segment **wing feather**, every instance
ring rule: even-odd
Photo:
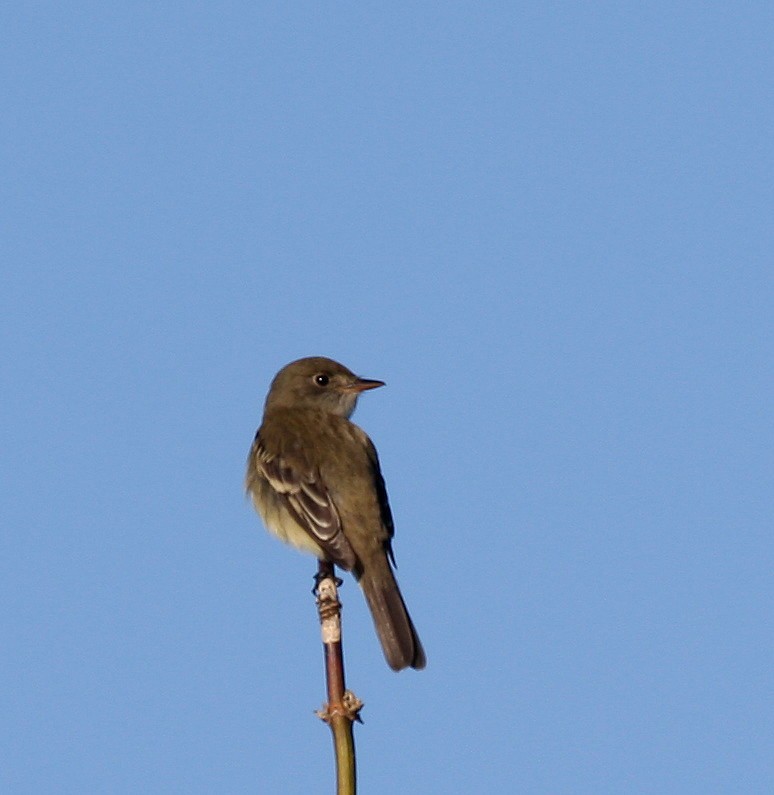
[[[281,456],[272,456],[265,450],[258,435],[253,446],[253,459],[257,474],[263,477],[273,489],[288,511],[298,524],[322,549],[331,560],[342,568],[352,571],[357,565],[357,557],[343,532],[339,512],[319,472],[311,469],[305,470]]]

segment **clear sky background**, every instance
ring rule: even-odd
[[[399,580],[428,652],[427,670],[394,674],[385,665],[359,591],[348,577],[343,589],[348,683],[367,704],[357,734],[362,793],[769,793],[774,791],[773,645],[774,383],[774,7],[769,3],[45,3],[10,3],[0,13],[2,84],[0,287],[2,480],[0,576],[0,791],[7,793],[302,793],[332,791],[330,734],[312,713],[324,699],[319,633],[311,591],[314,562],[270,538],[243,495],[243,468],[269,382],[281,365],[302,355],[328,355],[389,386],[365,396],[355,417],[379,448],[395,517]]]

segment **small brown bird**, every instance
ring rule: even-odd
[[[396,671],[408,667],[420,669],[426,665],[425,654],[394,577],[391,541],[395,530],[376,450],[364,431],[349,420],[361,392],[385,385],[382,381],[359,378],[341,364],[324,357],[308,357],[289,363],[275,376],[266,399],[263,419],[248,456],[246,487],[267,528],[285,542],[353,573],[363,590],[388,664]]]

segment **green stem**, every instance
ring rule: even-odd
[[[353,722],[358,719],[362,703],[345,686],[343,655],[341,636],[341,605],[338,599],[337,584],[332,563],[320,561],[317,577],[317,601],[320,618],[325,661],[326,683],[328,702],[318,715],[329,724],[333,737],[337,776],[337,795],[356,795],[356,762],[353,729]]]

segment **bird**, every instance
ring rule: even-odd
[[[366,432],[349,420],[362,393],[385,385],[383,381],[358,377],[344,365],[324,356],[299,358],[282,368],[274,377],[266,398],[262,421],[249,451],[245,488],[268,530],[287,543],[353,574],[364,594],[387,664],[394,670],[425,668],[427,658],[398,586],[393,569],[395,562],[392,547],[394,524],[376,449]]]

